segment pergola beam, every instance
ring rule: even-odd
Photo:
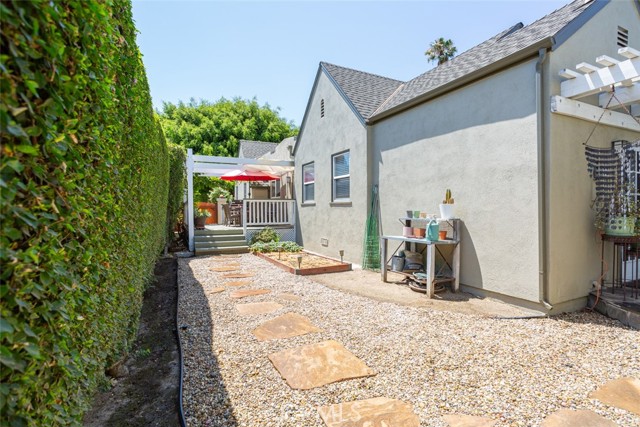
[[[606,90],[612,86],[619,85],[629,85],[633,79],[637,79],[640,75],[640,57],[634,57],[603,68],[599,68],[591,66],[587,67],[585,63],[578,64],[582,70],[592,70],[587,73],[561,82],[561,96],[568,98],[580,98],[599,93]],[[567,76],[567,70],[562,70],[560,75]]]
[[[572,117],[588,121],[622,129],[640,132],[640,125],[633,117],[628,114],[612,111],[589,104],[571,99],[561,96],[552,96],[551,101],[551,112]]]
[[[631,104],[640,102],[640,84],[636,84],[627,87],[621,86],[615,88],[615,97],[609,102],[611,96],[611,92],[603,93],[599,95],[599,106],[604,107],[608,104],[608,108],[614,108],[621,107],[623,104],[627,106]]]

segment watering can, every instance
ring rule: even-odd
[[[432,241],[438,241],[439,239],[439,225],[436,219],[432,218],[427,227],[427,237],[426,235],[427,240]]]

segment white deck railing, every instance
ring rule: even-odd
[[[295,225],[295,200],[249,200],[245,199],[243,202],[243,219],[242,223],[244,228],[251,227],[273,225],[279,226],[290,225]]]

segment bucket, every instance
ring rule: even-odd
[[[440,215],[442,219],[450,219],[455,218],[455,215],[454,204],[441,204],[439,205],[440,211]]]
[[[392,259],[391,266],[391,270],[396,271],[401,271],[404,269],[405,259],[404,257],[398,256],[393,256]]]
[[[439,240],[438,236],[439,232],[439,226],[438,222],[434,219],[433,219],[429,222],[427,230],[427,240],[432,241],[437,241]]]

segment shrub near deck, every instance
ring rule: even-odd
[[[2,61],[0,88],[0,115],[2,158],[0,173],[0,218],[2,225],[0,236],[0,296],[2,300],[0,327],[0,412],[7,425],[77,425],[105,369],[129,349],[137,328],[143,292],[165,238],[168,172],[167,148],[160,126],[154,119],[146,77],[137,47],[129,0],[106,2],[89,0],[45,2],[3,2],[0,8],[3,24],[0,42]]]

